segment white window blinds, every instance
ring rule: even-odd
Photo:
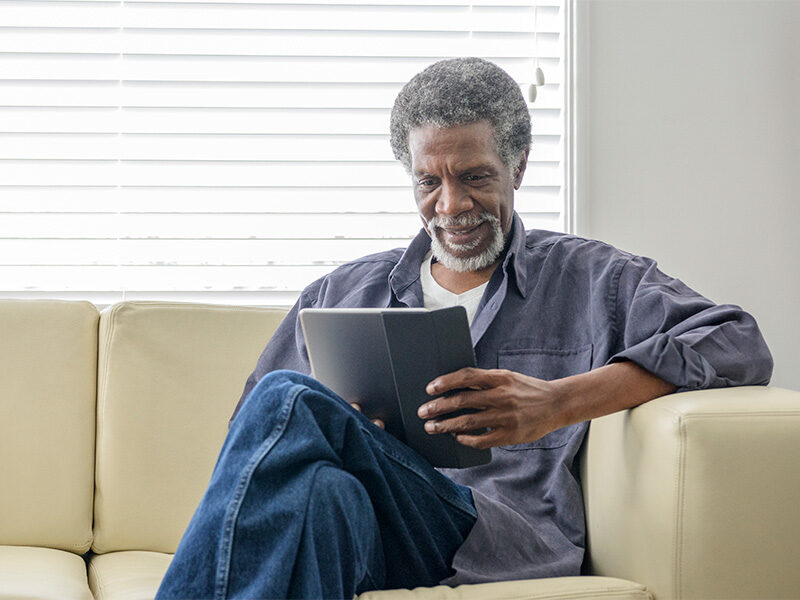
[[[484,2],[374,0],[341,2],[207,1],[0,0],[0,297],[83,298],[103,305],[123,299],[162,299],[269,305],[291,304],[306,285],[342,263],[365,254],[407,245],[420,226],[406,174],[393,158],[388,140],[389,113],[396,93],[409,78],[437,59],[455,56],[481,56],[502,65],[526,91],[538,62],[548,79],[531,108],[534,135],[531,161],[515,205],[529,228],[565,229],[564,167],[563,10],[560,0]]]

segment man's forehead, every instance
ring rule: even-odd
[[[448,165],[448,169],[456,173],[461,173],[474,172],[472,173],[485,172],[489,174],[498,172],[497,166],[485,160],[476,159],[472,160],[464,160],[456,161]],[[417,163],[413,163],[412,174],[418,176],[432,173],[437,170],[435,164],[430,164],[428,161],[422,160]]]
[[[441,127],[431,124],[422,125],[414,128],[409,132],[409,148],[414,166],[414,170],[428,159],[434,159],[449,156],[458,157],[459,161],[489,163],[500,160],[497,150],[492,126],[486,121],[478,121],[449,127]]]

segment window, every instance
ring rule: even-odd
[[[438,58],[479,55],[503,66],[526,91],[538,62],[548,78],[531,109],[534,135],[531,161],[515,205],[528,228],[565,229],[564,9],[562,0],[486,2],[367,0],[298,2],[257,1],[207,1],[0,0],[0,297],[87,299],[103,306],[124,299],[158,299],[265,305],[290,305],[306,285],[342,263],[365,254],[407,245],[420,226],[407,177],[393,158],[388,140],[389,112],[396,93],[410,77]]]

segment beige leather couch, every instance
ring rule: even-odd
[[[22,598],[132,600],[152,597],[210,476],[232,410],[262,348],[284,315],[284,310],[167,303],[129,302],[102,311],[85,302],[0,301],[0,599]],[[370,600],[453,598],[789,598],[800,594],[800,393],[776,388],[740,388],[677,394],[592,423],[582,463],[590,552],[585,566],[588,576],[409,591],[372,592],[361,596]]]

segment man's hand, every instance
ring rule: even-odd
[[[382,429],[385,429],[385,426],[384,422],[380,419],[371,419],[372,423]],[[360,405],[357,403],[351,403],[349,404],[359,412],[362,412]]]
[[[452,433],[461,444],[477,448],[519,444],[536,440],[550,432],[566,425],[563,413],[564,399],[558,386],[552,382],[541,380],[511,371],[499,369],[488,370],[473,368],[464,368],[437,378],[427,385],[426,391],[431,395],[440,395],[451,392],[421,406],[418,411],[419,417],[429,419],[424,425],[428,433]],[[478,412],[447,418],[446,413],[463,409],[474,409]],[[488,427],[488,432],[478,435],[470,433]],[[444,419],[435,419],[444,415]]]
[[[483,448],[532,442],[557,429],[633,407],[676,390],[676,386],[667,382],[628,360],[604,366],[588,372],[551,381],[542,380],[507,370],[467,368],[441,376],[429,383],[426,390],[430,395],[439,397],[421,406],[418,411],[420,418],[429,419],[424,426],[429,433],[450,433],[462,444],[478,448]],[[478,412],[447,418],[436,419],[459,409],[474,409]],[[487,427],[489,432],[478,435],[469,433]]]

